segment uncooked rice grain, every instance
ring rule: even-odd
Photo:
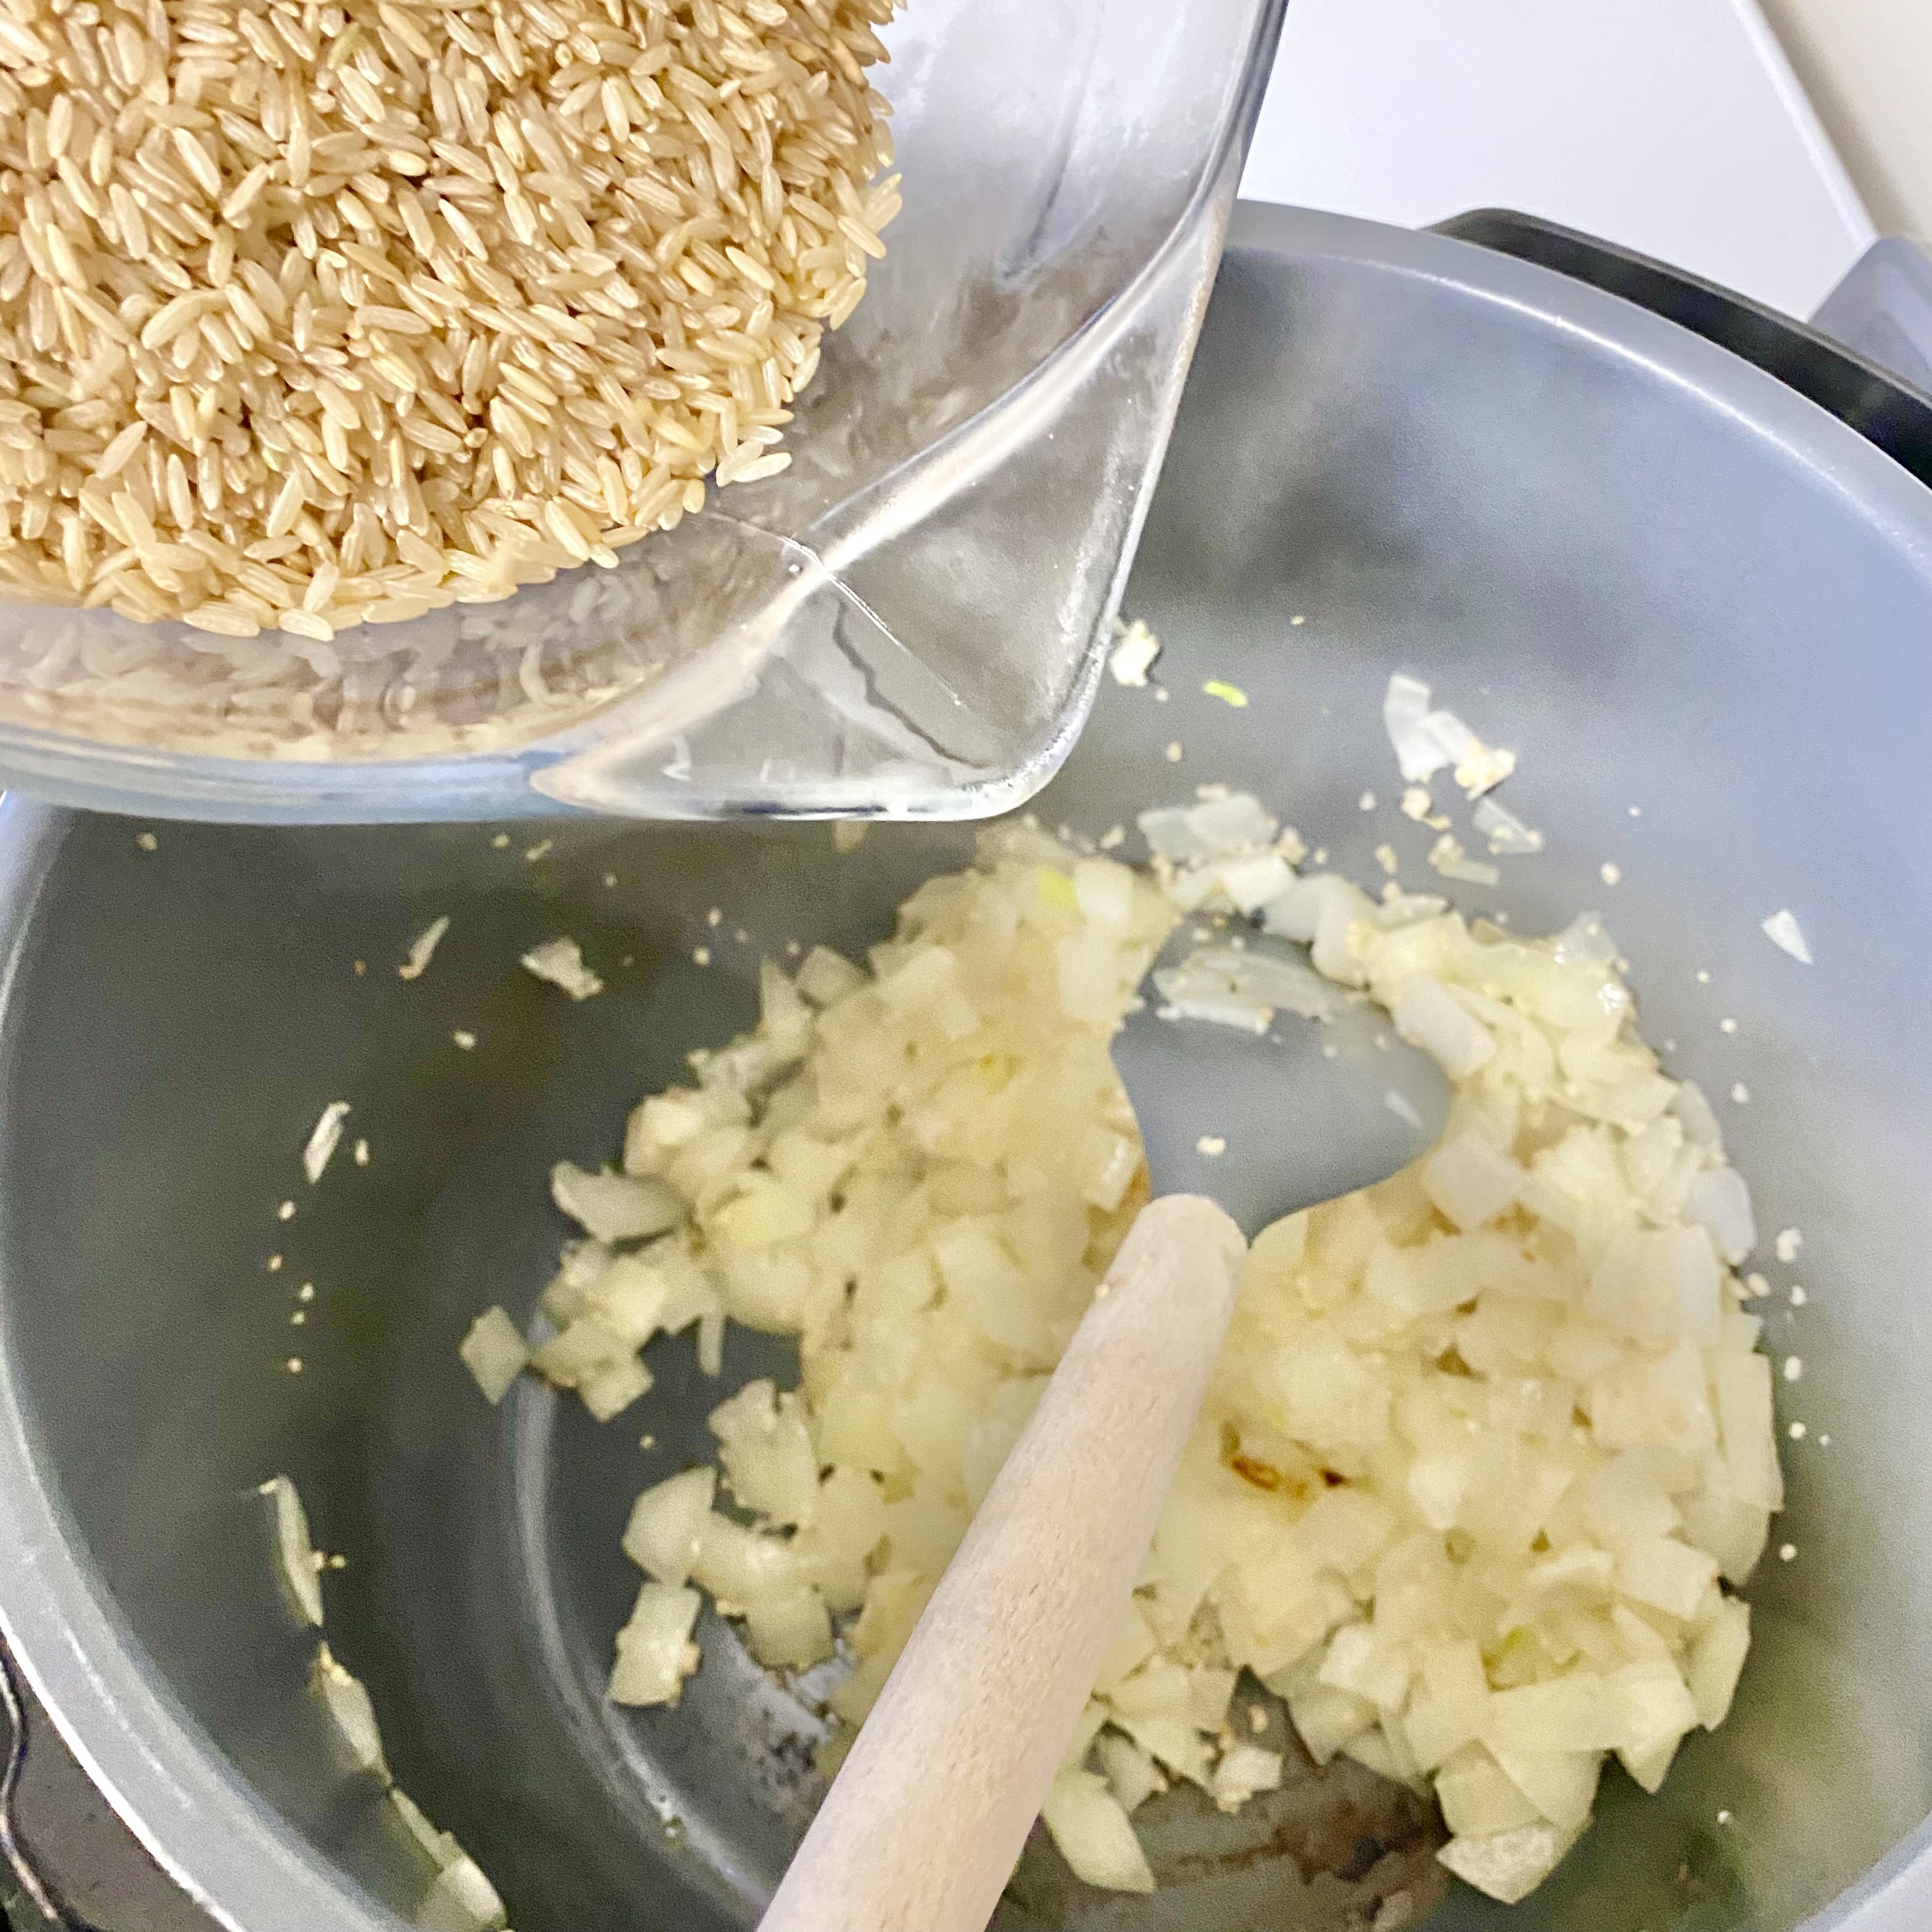
[[[618,549],[703,508],[706,484],[776,476],[792,399],[817,370],[821,332],[851,314],[898,201],[882,100],[865,82],[895,0],[0,0],[0,592],[152,621],[177,617],[215,640],[286,633],[278,662],[316,668],[338,630],[508,596],[585,561],[613,566]]]

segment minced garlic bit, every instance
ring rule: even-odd
[[[526,862],[534,863],[543,859],[554,848],[555,841],[551,838],[545,838],[526,849],[524,855]]]
[[[1197,1140],[1196,1151],[1204,1156],[1217,1157],[1225,1154],[1228,1144],[1225,1136],[1204,1135]]]
[[[1795,1262],[1804,1244],[1804,1238],[1800,1229],[1794,1226],[1781,1229],[1776,1235],[1774,1245],[1777,1258],[1781,1262],[1788,1264]]]
[[[136,842],[139,848],[144,852],[152,854],[158,850],[158,838],[152,831],[143,831],[137,836]]]
[[[712,953],[710,947],[700,946],[693,949],[692,956],[694,964],[700,968],[709,967],[712,962]]]
[[[1609,886],[1615,886],[1621,882],[1622,874],[1620,866],[1613,862],[1605,861],[1600,868],[1600,877],[1604,884]]]
[[[453,1031],[451,1036],[454,1045],[460,1050],[466,1052],[472,1050],[478,1043],[478,1036],[474,1033],[467,1030],[458,1029]]]
[[[1179,763],[1184,755],[1184,748],[1179,740],[1170,741],[1166,748],[1165,756],[1169,763]]]

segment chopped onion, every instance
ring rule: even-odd
[[[1432,1782],[1454,1836],[1444,1862],[1501,1899],[1519,1898],[1555,1866],[1588,1820],[1607,1754],[1653,1790],[1689,1730],[1727,1712],[1749,1631],[1736,1600],[1782,1499],[1768,1364],[1733,1276],[1749,1210],[1702,1095],[1667,1077],[1640,1039],[1614,944],[1592,914],[1550,941],[1521,941],[1419,894],[1380,905],[1336,876],[1280,878],[1274,819],[1246,794],[1219,791],[1142,821],[1155,858],[1153,881],[1016,823],[982,834],[975,869],[923,886],[864,970],[827,954],[764,980],[757,1030],[694,1061],[692,1083],[645,1100],[631,1118],[622,1175],[567,1178],[664,1188],[684,1214],[636,1255],[586,1244],[544,1293],[564,1330],[537,1352],[544,1372],[583,1390],[629,1370],[655,1333],[698,1324],[700,1366],[718,1369],[725,1316],[800,1339],[802,1388],[754,1381],[713,1412],[721,1462],[750,1524],[719,1513],[712,1469],[674,1478],[639,1499],[625,1542],[652,1578],[618,1648],[614,1698],[668,1702],[698,1660],[689,1635],[701,1590],[773,1667],[805,1669],[829,1654],[840,1616],[854,1668],[830,1692],[838,1752],[863,1720],[1132,1215],[1139,1148],[1108,1058],[1108,1040],[1184,904],[1233,910],[1249,877],[1280,884],[1261,908],[1267,930],[1311,946],[1318,977],[1259,944],[1203,944],[1157,980],[1162,1011],[1264,1028],[1274,1012],[1372,1000],[1445,1066],[1457,1088],[1442,1144],[1409,1172],[1264,1230],[1250,1252],[1231,1335],[1120,1633],[1102,1664],[1049,1808],[1048,1829],[1089,1882],[1136,1889],[1150,1881],[1127,1813],[1173,1777],[1234,1808],[1278,1775],[1278,1756],[1225,1728],[1237,1669],[1276,1691],[1318,1762],[1343,1753],[1384,1776]],[[1466,766],[1481,752],[1422,692],[1416,721]],[[589,1212],[592,1235],[636,1239]]]
[[[413,1916],[412,1923],[424,1932],[493,1932],[508,1922],[502,1901],[480,1866],[461,1852],[440,1871]]]
[[[1183,1016],[1216,1018],[1258,1032],[1264,1031],[1277,1008],[1316,1021],[1330,1018],[1343,1009],[1346,1000],[1334,984],[1297,959],[1255,949],[1208,945],[1190,954],[1178,967],[1160,970],[1154,978],[1162,998]],[[1262,1016],[1259,1025],[1251,1024],[1255,1015]]]
[[[1154,1878],[1125,1810],[1100,1776],[1081,1770],[1063,1770],[1056,1778],[1040,1814],[1055,1844],[1076,1876],[1090,1885],[1106,1890],[1145,1893],[1154,1890]]]
[[[392,1786],[387,1796],[412,1840],[432,1859],[440,1870],[465,1856],[452,1834],[438,1829],[398,1784]]]
[[[710,1514],[717,1480],[715,1469],[704,1466],[674,1475],[640,1495],[635,1501],[622,1540],[625,1553],[653,1580],[674,1588],[687,1582],[698,1556],[700,1538]]]
[[[746,1508],[775,1524],[808,1527],[815,1518],[819,1491],[819,1468],[797,1395],[778,1396],[769,1379],[752,1382],[711,1412],[708,1425],[721,1444],[720,1464],[736,1497]]]
[[[574,1001],[582,1002],[602,992],[604,982],[584,963],[580,944],[574,938],[561,937],[539,943],[521,956],[520,964],[535,976],[561,988]]]
[[[1474,829],[1486,836],[1492,854],[1519,856],[1538,854],[1545,848],[1543,832],[1530,827],[1491,796],[1480,798],[1471,816]]]
[[[832,1007],[866,985],[867,978],[863,971],[831,949],[816,945],[808,953],[798,972],[795,983],[801,995],[816,1008]]]
[[[326,1642],[319,1644],[311,1671],[311,1685],[328,1713],[351,1766],[376,1776],[386,1786],[391,1780],[373,1702],[365,1687],[336,1660]]]
[[[498,1405],[530,1360],[530,1351],[513,1321],[500,1306],[492,1306],[475,1319],[458,1348],[458,1354],[488,1402]]]
[[[1795,914],[1788,908],[1782,909],[1762,922],[1762,929],[1777,946],[1800,963],[1809,966],[1815,962],[1807,939]]]
[[[351,1110],[350,1103],[339,1100],[328,1103],[318,1119],[303,1150],[302,1163],[308,1180],[313,1185],[319,1182],[342,1137],[344,1121]]]
[[[435,920],[412,941],[406,961],[398,967],[398,976],[407,982],[419,979],[428,968],[438,946],[452,923],[448,915],[442,915]]]
[[[1733,1267],[1741,1264],[1758,1244],[1749,1189],[1742,1176],[1732,1168],[1725,1167],[1700,1173],[1691,1184],[1682,1209],[1688,1218],[1706,1228],[1726,1264]]]
[[[658,1178],[604,1172],[592,1174],[562,1161],[552,1168],[550,1190],[556,1204],[596,1239],[608,1242],[659,1234],[676,1226],[686,1217],[686,1203],[674,1186]]]
[[[1484,862],[1468,858],[1462,844],[1453,835],[1445,832],[1437,839],[1427,856],[1427,863],[1442,876],[1463,883],[1493,887],[1502,877],[1497,868]]]
[[[1437,1855],[1443,1864],[1468,1883],[1508,1906],[1527,1897],[1559,1864],[1581,1834],[1581,1826],[1566,1831],[1546,1822],[1538,1821],[1485,1838],[1456,1837]]]
[[[1397,673],[1390,677],[1383,706],[1384,725],[1396,756],[1402,778],[1412,784],[1422,782],[1453,761],[1425,722],[1430,709],[1431,687],[1407,674]]]
[[[1430,1053],[1454,1079],[1463,1079],[1474,1073],[1494,1056],[1497,1045],[1492,1035],[1439,980],[1425,973],[1418,973],[1404,980],[1389,1010],[1397,1030],[1404,1040]]]
[[[1168,1789],[1168,1781],[1150,1755],[1124,1734],[1108,1731],[1096,1738],[1095,1749],[1111,1790],[1124,1810],[1130,1814],[1144,1802]]]
[[[324,1622],[324,1612],[320,1578],[321,1563],[313,1546],[307,1515],[293,1482],[284,1475],[277,1475],[260,1486],[260,1493],[271,1498],[280,1570],[305,1622],[320,1629]]]
[[[690,1636],[702,1604],[696,1591],[649,1580],[641,1587],[629,1618],[616,1639],[616,1662],[608,1689],[613,1702],[632,1706],[675,1705],[679,1700],[683,1682],[698,1669],[702,1655]]]
[[[1279,1789],[1282,1782],[1283,1755],[1246,1742],[1238,1742],[1224,1750],[1214,1770],[1212,1789],[1218,1808],[1226,1811],[1236,1811],[1260,1792]]]

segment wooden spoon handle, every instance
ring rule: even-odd
[[[916,1628],[761,1923],[762,1932],[982,1932],[1054,1778],[1143,1560],[1232,1314],[1244,1241],[1229,1216],[1204,1198],[1173,1196],[1144,1209]]]

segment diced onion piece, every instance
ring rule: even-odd
[[[1396,673],[1390,676],[1383,704],[1383,722],[1405,782],[1420,784],[1453,761],[1426,723],[1430,710],[1430,686],[1406,674]]]
[[[1106,1732],[1096,1740],[1095,1750],[1111,1791],[1124,1810],[1130,1814],[1150,1798],[1167,1790],[1169,1784],[1150,1756],[1130,1738],[1118,1732]]]
[[[808,1526],[815,1516],[819,1498],[819,1468],[797,1395],[778,1396],[769,1379],[750,1383],[710,1413],[708,1425],[720,1442],[722,1466],[734,1493],[746,1508],[780,1526]]]
[[[1670,1111],[1682,1124],[1687,1138],[1696,1147],[1720,1153],[1723,1145],[1721,1129],[1706,1096],[1694,1082],[1681,1082],[1672,1100]]]
[[[1720,1566],[1712,1556],[1674,1538],[1650,1537],[1630,1538],[1618,1558],[1617,1586],[1621,1594],[1686,1621],[1694,1614],[1706,1592],[1717,1582]]]
[[[1440,1862],[1466,1882],[1507,1906],[1521,1901],[1556,1868],[1580,1835],[1580,1829],[1568,1830],[1540,1821],[1484,1838],[1455,1837],[1436,1854]]]
[[[1734,1267],[1743,1263],[1756,1245],[1757,1236],[1749,1189],[1742,1176],[1734,1168],[1726,1167],[1701,1172],[1692,1182],[1683,1206],[1686,1217],[1707,1228],[1723,1261]]]
[[[542,941],[521,956],[520,964],[534,976],[558,986],[574,1001],[581,1002],[602,992],[604,982],[585,964],[579,941],[566,936]]]
[[[1198,803],[1186,813],[1188,826],[1204,853],[1222,857],[1246,853],[1273,842],[1279,830],[1278,821],[1256,797],[1246,793],[1234,793]]]
[[[653,1384],[654,1377],[640,1358],[634,1354],[617,1354],[609,1358],[584,1376],[577,1384],[577,1393],[587,1409],[599,1421],[608,1421],[646,1394]]]
[[[560,1334],[538,1346],[531,1354],[530,1365],[555,1386],[575,1389],[613,1364],[629,1359],[634,1353],[632,1345],[605,1327],[592,1314],[575,1318]]]
[[[1174,807],[1152,809],[1139,814],[1136,823],[1150,851],[1157,856],[1180,865],[1204,856],[1208,848],[1192,827],[1191,807]]]
[[[686,1217],[686,1203],[674,1187],[655,1178],[585,1171],[566,1161],[553,1167],[550,1188],[556,1205],[597,1240],[609,1242],[656,1235],[676,1226]]]
[[[454,1863],[465,1855],[452,1834],[438,1828],[399,1785],[392,1785],[387,1796],[410,1837],[440,1869]]]
[[[1762,922],[1762,930],[1780,950],[1799,962],[1809,966],[1815,962],[1809,944],[1797,918],[1789,908],[1783,908]]]
[[[310,1133],[302,1153],[302,1163],[306,1178],[311,1185],[319,1182],[343,1136],[344,1120],[351,1111],[350,1103],[338,1100],[326,1105]]]
[[[1466,1078],[1485,1065],[1496,1052],[1495,1038],[1439,980],[1426,974],[1417,974],[1403,982],[1390,1010],[1397,1031],[1406,1041],[1430,1053],[1454,1079]]]
[[[690,1636],[702,1604],[696,1591],[649,1580],[641,1587],[629,1618],[616,1639],[616,1661],[608,1688],[612,1702],[628,1706],[673,1706],[678,1701],[683,1682],[699,1667],[702,1654]]]
[[[868,983],[863,970],[830,948],[820,945],[809,950],[796,976],[795,983],[801,995],[815,1008],[832,1008]]]
[[[439,944],[452,923],[448,915],[440,916],[417,935],[410,947],[407,958],[398,968],[398,976],[407,982],[420,978],[428,968]]]
[[[715,1468],[704,1467],[680,1472],[640,1494],[633,1505],[621,1544],[626,1554],[653,1580],[674,1588],[686,1583],[697,1557],[700,1537],[710,1515],[718,1478]]]
[[[304,1620],[314,1628],[320,1628],[325,1621],[319,1559],[313,1546],[306,1513],[293,1482],[285,1475],[277,1475],[261,1486],[259,1492],[271,1499],[280,1572]]]
[[[391,1780],[374,1706],[366,1688],[338,1661],[326,1642],[319,1643],[311,1671],[311,1686],[328,1712],[349,1762],[355,1769],[376,1775],[386,1786]]]
[[[802,1670],[820,1662],[833,1654],[832,1623],[824,1599],[809,1583],[796,1582],[751,1600],[744,1608],[747,1640],[754,1658],[769,1667]]]
[[[1692,1633],[1687,1663],[1688,1686],[1696,1707],[1698,1722],[1706,1730],[1715,1729],[1727,1717],[1750,1645],[1750,1606],[1740,1599],[1724,1595]]]
[[[500,1306],[492,1305],[475,1319],[458,1347],[458,1354],[488,1402],[497,1405],[530,1361],[530,1350],[514,1322]]]
[[[1473,826],[1486,838],[1492,854],[1501,856],[1524,856],[1540,854],[1544,848],[1544,834],[1527,825],[1492,797],[1480,797],[1471,815]]]
[[[1150,1893],[1155,1888],[1153,1874],[1126,1813],[1101,1777],[1081,1769],[1062,1770],[1054,1780],[1040,1815],[1056,1846],[1076,1877],[1098,1888],[1118,1892]]]
[[[1238,1742],[1223,1752],[1215,1768],[1211,1790],[1218,1805],[1222,1810],[1237,1811],[1258,1792],[1279,1789],[1282,1782],[1282,1754],[1248,1743]]]
[[[501,1898],[482,1868],[466,1853],[460,1853],[440,1871],[413,1916],[412,1923],[423,1932],[492,1932],[507,1924],[507,1915]]]
[[[1478,1228],[1497,1218],[1515,1203],[1526,1176],[1519,1164],[1480,1134],[1468,1130],[1444,1143],[1423,1163],[1422,1184],[1431,1202],[1459,1229]]]
[[[1427,863],[1441,875],[1457,881],[1489,887],[1498,884],[1501,874],[1496,866],[1468,857],[1465,847],[1451,834],[1445,832],[1439,836],[1427,854]]]
[[[1541,1816],[1536,1807],[1484,1746],[1474,1743],[1460,1751],[1441,1768],[1435,1780],[1436,1794],[1450,1831],[1462,1836],[1489,1837],[1535,1822]]]

